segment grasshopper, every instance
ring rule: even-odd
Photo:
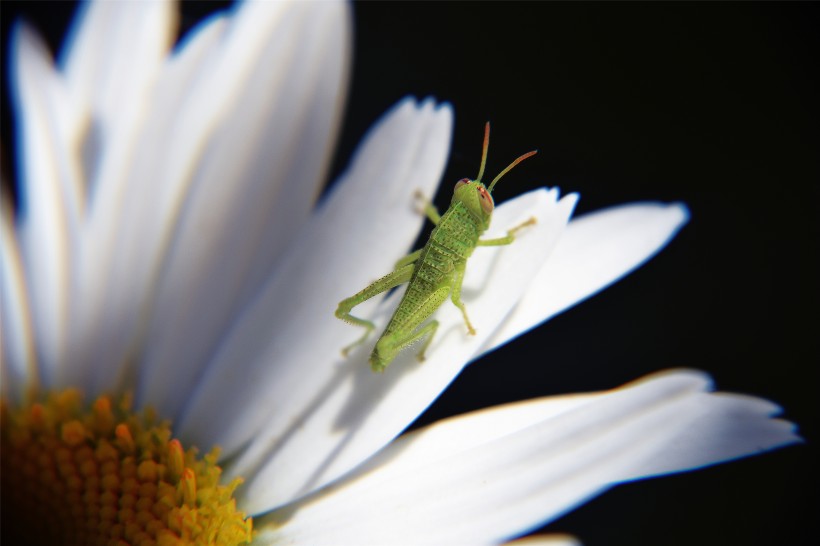
[[[359,304],[404,283],[409,283],[399,305],[375,346],[370,357],[371,368],[376,372],[384,371],[401,350],[427,336],[417,356],[423,362],[425,352],[432,340],[439,324],[435,319],[421,326],[449,297],[461,312],[470,335],[476,334],[460,296],[467,261],[477,246],[498,246],[512,243],[518,230],[535,222],[534,217],[508,231],[505,237],[481,240],[481,236],[489,227],[494,206],[491,193],[497,181],[523,160],[537,153],[532,151],[520,156],[496,176],[487,188],[481,181],[485,167],[489,142],[490,123],[486,123],[480,171],[475,181],[464,177],[456,183],[449,208],[442,216],[431,202],[426,202],[424,212],[435,226],[425,246],[400,259],[391,273],[377,280],[363,290],[339,303],[335,316],[349,323],[365,328],[365,333],[356,341],[341,351],[345,357],[352,349],[365,341],[375,326],[372,322],[351,315],[350,311]]]

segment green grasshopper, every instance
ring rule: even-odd
[[[477,246],[498,246],[512,243],[518,230],[535,222],[534,217],[510,230],[505,237],[481,240],[480,236],[489,228],[494,205],[491,193],[497,181],[523,160],[537,153],[532,151],[520,156],[507,167],[486,187],[481,181],[484,172],[489,142],[490,123],[486,122],[482,156],[479,174],[475,180],[464,178],[456,182],[450,206],[442,216],[431,202],[425,203],[424,212],[435,226],[424,247],[400,259],[391,273],[379,279],[361,291],[339,303],[335,316],[349,323],[363,327],[367,330],[357,341],[341,350],[345,357],[352,349],[365,341],[375,326],[372,322],[352,316],[349,312],[362,302],[404,283],[409,283],[399,305],[371,353],[370,362],[373,371],[383,372],[401,350],[427,336],[418,355],[418,360],[423,361],[425,352],[432,340],[439,324],[436,320],[420,325],[440,307],[449,296],[455,306],[459,308],[470,334],[476,334],[460,296],[467,261]]]

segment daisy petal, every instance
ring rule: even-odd
[[[67,321],[69,350],[64,353],[59,382],[63,384],[82,384],[90,387],[92,383],[86,376],[97,382],[101,380],[87,369],[106,354],[103,344],[95,345],[94,341],[107,338],[106,332],[94,339],[94,332],[106,330],[97,322],[100,306],[106,304],[103,289],[111,282],[110,245],[122,228],[116,221],[123,218],[122,201],[112,204],[111,195],[120,196],[128,170],[138,171],[131,164],[141,130],[151,115],[151,95],[176,34],[176,9],[174,3],[167,0],[150,0],[142,2],[112,2],[98,0],[82,3],[78,10],[60,55],[60,63],[75,115],[74,140],[66,149],[71,151],[77,164],[85,223],[80,246],[72,255],[73,294],[92,295],[72,303]],[[115,222],[100,226],[101,209]],[[140,245],[128,245],[128,251],[139,255]],[[100,366],[105,371],[118,370],[118,366]],[[124,358],[115,358],[105,363],[121,362]],[[136,184],[144,192],[147,184]],[[142,291],[132,290],[137,297]]]
[[[12,38],[14,99],[19,116],[21,181],[20,186],[20,207],[17,231],[28,286],[37,351],[37,358],[41,366],[40,379],[47,385],[51,383],[59,359],[66,351],[66,326],[73,277],[68,258],[77,252],[79,202],[76,183],[77,175],[69,155],[74,118],[64,83],[53,69],[49,52],[40,39],[25,24],[16,24]]]
[[[61,53],[61,61],[68,83],[78,99],[83,101],[94,124],[102,124],[91,130],[102,130],[106,141],[115,136],[110,131],[125,118],[123,114],[139,105],[142,97],[153,83],[158,71],[175,37],[175,8],[172,2],[165,0],[117,3],[97,0],[82,5],[69,32],[69,36]]]
[[[581,546],[582,543],[575,537],[569,535],[559,534],[540,534],[521,538],[505,543],[511,546]]]
[[[234,14],[210,19],[163,67],[163,72],[149,98],[151,116],[143,122],[138,141],[118,169],[128,175],[100,190],[98,214],[93,217],[89,232],[93,237],[87,288],[98,298],[88,306],[91,313],[83,323],[85,345],[96,349],[89,361],[141,364],[137,400],[151,403],[172,417],[224,332],[230,319],[246,302],[272,267],[290,237],[282,236],[305,221],[327,165],[346,69],[348,31],[346,6],[339,3],[289,3],[249,2],[238,5]],[[132,371],[122,366],[93,366],[88,374],[97,389],[109,388]],[[154,384],[162,386],[146,401],[143,393]],[[293,152],[288,143],[312,155],[309,160]],[[191,372],[184,378],[165,376],[171,370]]]
[[[92,184],[95,190],[83,241],[82,254],[78,256],[81,287],[78,291],[86,296],[71,324],[71,339],[77,348],[69,353],[73,360],[65,369],[67,384],[97,385],[109,389],[122,369],[110,362],[123,363],[122,346],[127,344],[135,322],[139,317],[139,302],[145,299],[149,279],[136,274],[134,267],[147,269],[154,266],[157,241],[174,223],[177,204],[188,184],[188,178],[167,176],[174,171],[169,164],[190,158],[178,148],[168,147],[162,138],[170,134],[176,135],[175,145],[183,148],[198,138],[175,123],[197,79],[218,48],[226,23],[225,18],[217,14],[186,35],[185,44],[164,66],[162,76],[152,90],[150,100],[144,97],[139,103],[144,106],[150,102],[153,115],[145,116],[134,158],[129,150],[125,159],[132,162],[124,174],[114,172],[117,156],[110,147],[103,150],[87,143],[86,161],[90,176],[105,165],[111,172]],[[113,284],[108,290],[118,290],[119,297],[106,295],[107,283]],[[132,270],[115,269],[124,263],[132,266]],[[115,254],[122,250],[130,262]]]
[[[778,407],[757,398],[710,393],[710,380],[702,373],[684,370],[659,373],[611,392],[539,399],[482,411],[445,421],[400,438],[343,481],[269,516],[272,523],[287,521],[281,532],[290,541],[307,543],[414,544],[494,543],[516,536],[557,517],[619,481],[652,474],[681,471],[760,452],[799,441],[790,423],[768,418]],[[670,456],[673,462],[655,463],[658,459]],[[729,442],[723,435],[733,430]],[[684,444],[694,441],[695,450]]]
[[[413,421],[453,380],[518,299],[555,244],[573,209],[577,197],[573,195],[557,201],[558,190],[538,190],[502,204],[494,213],[495,230],[488,231],[487,238],[495,236],[531,217],[539,222],[520,235],[512,246],[479,248],[471,259],[464,282],[462,296],[478,332],[475,336],[467,335],[460,311],[447,301],[436,313],[439,328],[423,363],[419,363],[412,349],[402,352],[384,374],[373,374],[367,361],[374,340],[364,344],[346,361],[340,361],[331,379],[319,385],[298,419],[291,420],[288,425],[298,424],[298,430],[286,428],[271,436],[268,428],[253,445],[237,459],[234,472],[254,477],[246,484],[247,509],[253,512],[263,510],[307,493],[339,477],[388,443]],[[401,296],[400,290],[380,305],[373,319],[378,333],[383,328]],[[265,485],[276,479],[276,490]]]
[[[350,37],[346,7],[343,3],[295,4],[268,33],[274,36],[258,55],[257,66],[249,67],[253,77],[244,83],[231,116],[222,127],[201,165],[168,251],[168,261],[159,283],[152,322],[145,341],[148,348],[142,377],[144,390],[166,415],[175,416],[186,396],[180,396],[179,385],[194,385],[234,318],[270,275],[275,261],[307,218],[326,175],[339,118],[346,80]],[[228,34],[241,36],[243,44],[248,42],[249,24],[257,25],[263,16],[250,9],[239,14]],[[174,366],[174,374],[169,377],[169,363],[186,362],[187,366]]]
[[[61,53],[61,62],[66,84],[71,93],[73,109],[78,115],[77,138],[74,149],[79,156],[84,184],[81,190],[90,204],[96,191],[105,186],[119,186],[123,178],[121,174],[128,164],[139,129],[146,117],[146,98],[155,82],[175,35],[176,27],[175,20],[176,10],[172,2],[165,0],[150,0],[142,2],[112,2],[97,0],[84,3],[78,9]]]
[[[276,275],[241,318],[205,376],[179,424],[181,432],[200,445],[220,444],[229,455],[266,425],[272,437],[285,433],[300,415],[309,412],[313,399],[332,385],[331,381],[338,371],[331,363],[341,361],[340,350],[350,339],[351,328],[333,316],[338,301],[374,279],[379,271],[389,270],[410,245],[424,219],[414,210],[412,193],[418,189],[429,195],[439,180],[448,153],[453,113],[447,105],[437,108],[431,100],[419,105],[407,98],[371,129],[349,168],[318,209],[313,220],[299,232]],[[369,221],[360,221],[364,213]]]
[[[645,203],[624,205],[585,215],[572,220],[554,251],[531,284],[527,292],[502,326],[487,342],[481,353],[489,351],[503,344],[605,288],[641,265],[665,246],[688,220],[688,211],[684,204]]]
[[[28,385],[36,382],[39,373],[34,366],[36,361],[30,311],[21,258],[11,223],[12,214],[4,208],[0,222],[0,317],[0,379],[2,395],[17,402],[21,401]]]

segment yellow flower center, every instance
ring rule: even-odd
[[[67,390],[52,394],[40,402],[16,408],[0,400],[0,485],[3,543],[15,544],[118,545],[231,545],[250,542],[252,533],[252,520],[237,510],[233,492],[241,482],[238,478],[227,486],[219,484],[221,469],[216,464],[218,449],[197,460],[194,448],[184,451],[179,441],[171,438],[170,423],[160,422],[149,409],[140,415],[132,413],[128,395],[113,401],[108,397],[100,397],[88,408],[77,390]]]

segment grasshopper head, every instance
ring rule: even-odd
[[[488,229],[494,206],[494,202],[489,191],[480,180],[472,180],[467,178],[463,178],[456,183],[453,196],[452,203],[460,202],[464,204],[469,211],[479,220],[482,225],[484,230]]]
[[[493,179],[488,188],[481,182],[486,162],[489,140],[490,125],[488,121],[485,126],[485,134],[480,172],[475,180],[464,178],[458,181],[455,186],[452,203],[460,202],[464,204],[476,218],[480,219],[484,229],[488,229],[494,206],[494,202],[491,193],[497,181],[524,159],[536,154],[535,150],[522,155],[515,160]]]

